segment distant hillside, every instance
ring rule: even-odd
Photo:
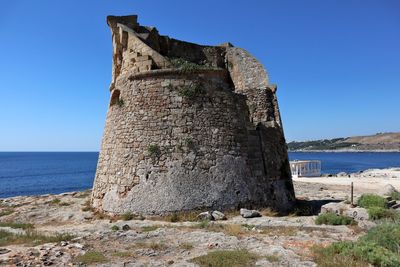
[[[311,141],[297,142],[296,141],[288,143],[289,151],[319,151],[323,150],[336,151],[400,151],[400,133],[377,133],[379,134],[368,136],[357,136],[353,137],[318,140]]]

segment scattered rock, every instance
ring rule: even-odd
[[[4,248],[0,248],[0,255],[9,253],[10,251],[11,253],[11,250]]]
[[[131,229],[132,228],[128,225],[126,224],[122,226],[122,230],[125,231],[127,231]]]
[[[75,243],[74,246],[74,247],[79,249],[83,249],[85,247],[83,245],[79,243]]]
[[[261,217],[261,214],[256,210],[250,210],[242,208],[241,210],[240,208],[240,215],[244,218],[248,218]]]
[[[215,220],[226,220],[227,218],[224,213],[223,213],[219,211],[213,211],[211,215]]]
[[[349,207],[347,210],[343,211],[343,215],[345,215],[351,217],[358,222],[360,221],[364,221],[369,219],[368,211],[364,208],[356,207],[358,208],[353,208]]]
[[[339,172],[337,175],[337,177],[345,177],[349,175],[345,172]]]
[[[211,213],[212,212],[210,212],[206,211],[208,212],[203,212],[198,215],[197,218],[200,220],[212,220],[214,219]]]
[[[343,214],[343,211],[348,209],[349,205],[348,205],[343,202],[332,202],[327,204],[326,204],[321,207],[321,213],[328,213]]]

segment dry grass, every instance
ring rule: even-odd
[[[152,216],[147,218],[147,219],[157,221],[176,222],[193,222],[198,221],[198,214],[202,211],[185,211],[181,212],[178,212],[161,216]]]
[[[273,210],[269,208],[263,208],[265,209],[261,209],[260,212],[262,216],[271,217],[275,217],[279,216],[279,213],[278,212]]]
[[[192,243],[184,242],[185,243],[180,243],[178,247],[181,249],[186,250],[190,250],[194,248],[193,244]]]
[[[133,252],[127,251],[124,251],[120,252],[115,252],[111,254],[111,256],[121,258],[130,258],[135,257],[135,253]]]
[[[108,262],[108,260],[101,252],[95,251],[87,251],[84,255],[78,256],[75,260],[75,262],[86,264],[103,263]]]
[[[80,192],[74,195],[73,198],[86,198],[90,196],[91,192],[89,191],[82,191],[84,192]]]
[[[266,258],[269,262],[274,263],[280,262],[281,259],[279,255],[275,254],[271,255],[266,256]]]
[[[14,211],[13,209],[6,209],[1,211],[0,212],[0,217],[7,216],[15,212]]]
[[[144,226],[142,227],[141,228],[141,232],[151,232],[156,230],[160,227],[158,226]]]
[[[14,244],[25,244],[31,246],[35,246],[41,244],[58,242],[63,241],[69,241],[75,237],[69,234],[46,235],[33,231],[27,231],[26,233],[20,234],[11,233],[6,231],[0,230],[0,246],[4,246]]]
[[[240,237],[246,234],[247,230],[243,227],[241,225],[231,224],[225,224],[211,223],[208,221],[203,221],[198,224],[191,227],[192,228],[204,229],[210,231],[218,232],[222,232],[227,235],[233,236]]]
[[[147,242],[138,242],[134,244],[134,248],[150,249],[158,251],[166,250],[168,248],[166,244],[162,242],[156,242],[154,241],[149,243]]]
[[[25,223],[8,222],[0,222],[0,227],[8,227],[16,229],[25,229],[23,230],[33,229],[34,227],[34,225],[33,224]]]
[[[261,228],[261,232],[260,233],[265,235],[272,236],[294,236],[298,234],[299,229],[295,227],[284,227],[278,226],[280,227],[275,227]]]
[[[255,261],[258,259],[258,256],[245,250],[235,250],[231,251],[215,251],[211,252],[206,255],[195,258],[191,261],[203,267],[247,267],[254,266]]]
[[[82,205],[81,210],[84,212],[91,211],[93,212],[94,210],[92,206],[91,207],[90,199],[89,199]]]

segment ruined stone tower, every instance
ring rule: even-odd
[[[294,194],[286,147],[276,95],[276,86],[269,83],[267,74],[262,65],[247,52],[228,43],[218,46],[205,46],[181,41],[160,35],[155,27],[139,26],[136,16],[108,16],[107,22],[112,31],[113,49],[113,65],[110,101],[93,190],[92,203],[95,208],[113,213],[131,212],[145,214],[159,214],[177,211],[207,208],[219,209],[245,207],[270,207],[280,210],[289,210],[294,202]]]

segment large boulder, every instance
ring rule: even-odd
[[[394,193],[398,192],[394,186],[390,184],[386,184],[384,187],[379,190],[378,194],[384,196],[389,196]]]
[[[259,213],[257,210],[250,210],[242,208],[241,210],[240,208],[240,215],[244,218],[248,218],[261,217],[260,211]]]

